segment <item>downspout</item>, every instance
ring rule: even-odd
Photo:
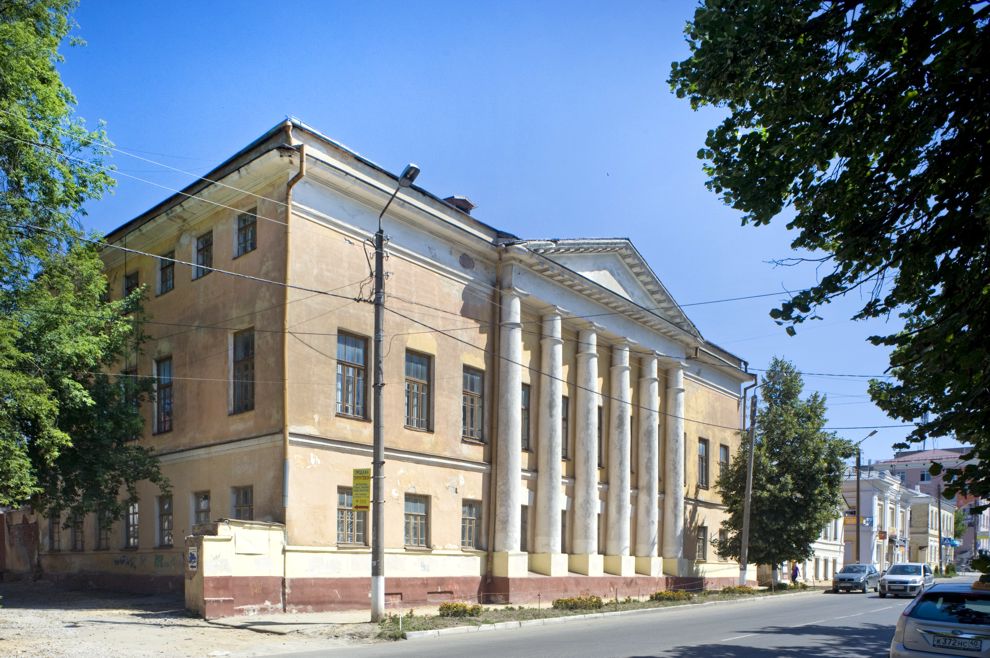
[[[499,397],[501,343],[500,339],[501,329],[500,319],[501,305],[501,286],[503,245],[499,245],[496,266],[495,299],[492,306],[491,323],[493,340],[492,377],[492,389],[489,395],[494,404],[490,405],[491,410],[490,417],[491,438],[488,444],[490,453],[489,492],[489,500],[487,522],[485,584],[489,585],[492,579],[495,514],[497,507],[497,464],[498,442],[498,417],[497,408]]]
[[[288,528],[289,484],[290,469],[289,462],[289,396],[288,392],[289,378],[289,365],[288,346],[289,328],[287,291],[286,289],[286,302],[283,308],[282,347],[283,367],[282,407],[283,411],[283,494],[282,498],[285,545],[283,552],[282,601],[283,613],[287,608],[287,591],[288,574],[286,570],[287,562]],[[306,150],[304,142],[297,147],[300,159],[298,172],[289,181],[286,188],[285,205],[285,264],[283,281],[288,284],[290,271],[291,259],[290,220],[292,212],[292,191],[294,186],[306,176]],[[292,125],[288,121],[285,125],[286,143],[291,146],[292,142]]]

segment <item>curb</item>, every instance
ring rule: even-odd
[[[588,620],[629,615],[667,612],[693,606],[711,606],[727,604],[738,604],[771,600],[780,596],[820,595],[823,591],[815,590],[763,596],[755,596],[731,600],[688,603],[680,605],[622,611],[613,611],[527,620],[502,622],[472,626],[460,626],[420,631],[410,631],[405,634],[405,640],[413,640],[481,632],[486,632]]]

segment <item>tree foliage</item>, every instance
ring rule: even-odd
[[[100,197],[113,184],[103,164],[107,141],[102,130],[88,131],[73,115],[75,100],[58,75],[59,47],[69,33],[74,2],[67,0],[10,0],[0,3],[0,506],[15,506],[30,502],[43,511],[83,513],[100,509],[116,518],[124,505],[118,498],[122,488],[130,498],[136,482],[146,478],[164,485],[155,457],[127,440],[137,434],[141,422],[135,403],[146,383],[112,381],[104,373],[139,342],[139,292],[125,300],[106,302],[106,283],[98,251],[85,240],[79,223],[85,201]]]
[[[948,436],[973,445],[972,456],[981,460],[949,474],[947,491],[990,496],[990,328],[990,33],[990,4],[959,0],[753,0],[746,2],[704,0],[685,31],[692,56],[673,65],[670,82],[679,97],[687,97],[695,108],[715,104],[729,114],[708,136],[698,156],[705,161],[709,188],[743,214],[743,224],[764,225],[786,212],[793,215],[788,227],[798,232],[791,245],[803,253],[787,262],[815,261],[825,275],[770,313],[793,334],[796,323],[816,318],[820,307],[836,297],[859,288],[866,299],[855,319],[902,315],[904,330],[871,337],[873,343],[890,347],[891,381],[871,381],[870,392],[877,405],[892,417],[917,424],[908,441]]]
[[[756,446],[753,475],[748,560],[757,564],[776,565],[789,560],[803,561],[812,555],[811,546],[827,523],[837,517],[841,503],[841,489],[845,458],[851,454],[850,444],[823,430],[825,423],[825,398],[817,392],[802,400],[803,380],[791,363],[775,357],[768,370],[761,389],[764,401],[757,414]],[[717,484],[727,509],[727,517],[722,526],[727,538],[714,541],[719,556],[739,559],[749,444],[747,436],[739,458],[734,460],[718,479]]]

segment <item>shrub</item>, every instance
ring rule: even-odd
[[[555,599],[552,603],[552,608],[560,610],[594,610],[603,608],[603,601],[601,597],[593,595],[583,596]]]
[[[471,604],[460,602],[445,602],[440,605],[439,610],[439,616],[444,617],[479,617],[482,611],[482,606],[477,604]]]
[[[955,564],[950,563],[945,566],[945,576],[956,576],[957,572]]]
[[[728,586],[720,590],[720,593],[732,595],[752,595],[757,593],[757,590],[749,586]]]
[[[681,590],[664,590],[662,591],[658,591],[649,596],[649,600],[662,602],[677,601],[689,601],[693,598],[693,594],[687,591]]]

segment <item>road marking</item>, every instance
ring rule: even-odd
[[[741,635],[721,640],[719,641],[724,642],[731,641],[740,639],[748,637],[755,635],[756,634],[744,634],[746,635]]]
[[[808,625],[820,623],[822,622],[829,621],[826,617],[825,619],[821,619],[802,623],[791,626],[791,628],[796,628]]]

